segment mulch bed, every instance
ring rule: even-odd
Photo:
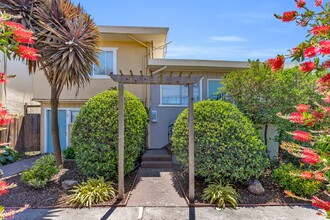
[[[248,191],[246,186],[239,184],[235,184],[234,186],[236,190],[240,195],[240,199],[239,204],[242,205],[249,205],[253,204],[257,205],[274,205],[297,204],[303,204],[310,205],[310,202],[304,201],[285,196],[284,189],[274,182],[270,176],[271,170],[266,170],[263,176],[259,180],[262,184],[265,189],[265,193],[262,195],[256,195],[252,194]],[[208,186],[204,182],[204,180],[199,178],[195,178],[195,204],[202,203],[207,204],[202,198],[203,190]],[[189,187],[189,182],[188,173],[184,172],[179,168],[175,168],[175,174],[177,178],[180,182],[184,192],[187,197],[188,194]]]
[[[71,207],[65,204],[71,194],[62,188],[61,182],[64,180],[76,180],[80,183],[86,180],[86,178],[77,167],[74,161],[65,161],[64,165],[60,172],[55,176],[52,179],[46,186],[44,189],[35,189],[23,183],[20,179],[20,175],[13,176],[5,179],[7,183],[16,183],[17,187],[10,189],[8,194],[0,196],[0,204],[6,207],[21,207],[28,203],[31,208],[54,207]],[[128,193],[132,186],[137,173],[137,169],[130,174],[125,177],[125,199]],[[99,204],[101,206],[110,206],[114,204],[123,204],[125,201],[123,200],[119,203],[117,203],[116,199],[112,199],[114,200]]]

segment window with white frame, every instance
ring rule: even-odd
[[[93,66],[93,70],[92,75],[95,77],[106,77],[111,73],[116,74],[117,72],[117,49],[115,48],[102,48],[102,50],[99,54],[98,56],[100,64],[100,66],[98,66],[94,64]]]
[[[162,85],[161,88],[161,105],[177,106],[184,105],[182,106],[188,105],[188,86],[186,85]],[[194,102],[199,101],[201,100],[200,93],[200,83],[195,83],[197,84],[194,84],[193,92]]]

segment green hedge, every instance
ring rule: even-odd
[[[322,183],[314,179],[302,179],[299,175],[303,170],[296,167],[291,163],[287,164],[282,164],[276,169],[272,171],[271,177],[277,182],[285,189],[292,191],[295,194],[306,197],[310,197],[316,193],[321,190]]]
[[[99,94],[88,100],[81,109],[75,120],[72,131],[72,138],[71,140],[72,146],[75,150],[75,154],[77,166],[81,169],[84,174],[90,177],[102,176],[109,179],[117,177],[118,157],[118,90],[109,90]],[[125,173],[129,173],[133,170],[135,162],[142,152],[144,148],[146,131],[147,131],[148,116],[147,112],[141,101],[134,95],[126,91],[124,94],[125,104],[124,114],[125,116]]]
[[[244,182],[248,180],[252,177],[257,177],[261,175],[264,169],[268,166],[269,162],[265,146],[256,132],[253,125],[233,104],[222,101],[212,101],[209,100],[200,102],[194,104],[194,108],[195,148],[195,174],[205,178],[208,181],[213,181],[220,178],[232,181]],[[174,125],[172,140],[173,150],[183,167],[187,169],[188,163],[188,109],[186,109],[178,117]]]

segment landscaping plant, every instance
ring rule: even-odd
[[[8,146],[0,146],[0,166],[15,162],[18,160],[20,155],[19,154],[17,151]]]
[[[91,18],[83,9],[80,5],[76,6],[69,0],[46,0],[42,1],[28,0],[21,0],[17,1],[11,0],[2,0],[0,6],[3,9],[11,13],[21,15],[20,21],[30,28],[35,31],[37,39],[34,46],[39,50],[40,57],[37,61],[40,68],[43,72],[49,84],[51,96],[50,103],[51,103],[52,137],[57,166],[62,165],[62,158],[60,145],[58,121],[58,108],[60,95],[64,87],[77,89],[77,93],[80,88],[89,83],[93,65],[99,63],[98,58],[98,47],[100,36],[97,26]],[[29,63],[31,68],[35,68],[37,63]]]
[[[283,130],[288,128],[288,123],[284,123],[275,114],[280,111],[285,114],[292,112],[295,104],[301,102],[308,103],[312,103],[317,100],[321,99],[320,95],[315,93],[316,85],[315,81],[318,77],[311,74],[306,76],[299,71],[298,68],[282,69],[272,73],[270,66],[266,64],[258,61],[249,61],[250,69],[237,70],[225,75],[224,79],[221,82],[225,85],[222,88],[223,92],[229,94],[230,100],[256,125],[264,125],[264,139],[266,146],[268,139],[267,135],[268,125],[275,125],[279,133],[277,141],[288,140],[287,134]]]
[[[28,61],[31,60],[37,60],[37,50],[31,46],[34,42],[34,37],[32,31],[26,29],[22,24],[11,21],[13,18],[17,18],[0,10],[0,49],[10,60],[12,56],[17,56]],[[0,160],[1,165],[17,160],[18,156],[17,152],[6,146],[0,148]],[[7,125],[13,122],[13,115],[10,114],[4,106],[0,102],[0,131],[5,130]],[[0,219],[13,218],[15,214],[23,211],[29,206],[25,204],[25,206],[17,210],[12,210],[6,211],[4,206],[0,206]],[[5,195],[8,191],[10,189],[16,186],[15,184],[8,184],[4,181],[0,181],[0,196]],[[6,83],[8,76],[4,73],[0,71],[0,84]],[[4,140],[0,140],[1,144],[4,145]]]
[[[59,172],[59,168],[56,165],[56,163],[54,155],[50,154],[45,156],[44,156],[36,160],[33,166],[29,169],[23,172],[21,178],[22,182],[23,182],[32,187],[37,188],[44,188],[53,176]]]
[[[73,124],[71,143],[75,150],[76,161],[77,165],[86,176],[91,177],[103,176],[107,179],[116,179],[118,174],[118,92],[115,88],[101,93],[88,100],[82,107]],[[125,91],[124,95],[125,105],[124,113],[125,119],[125,172],[127,174],[133,171],[135,162],[142,153],[145,145],[145,139],[148,122],[148,115],[146,110],[139,98],[129,92]]]
[[[311,178],[304,179],[300,177],[301,173],[306,175],[307,173],[307,176],[309,172],[304,171],[294,166],[294,165],[290,163],[288,164],[282,164],[276,169],[274,169],[271,175],[272,178],[281,185],[284,189],[289,190],[294,193],[301,196],[308,197],[309,197],[320,191],[322,184],[322,182],[315,179],[311,177]]]
[[[235,209],[237,208],[238,204],[239,195],[236,191],[232,185],[227,183],[225,184],[221,181],[216,181],[209,184],[208,187],[203,190],[203,197],[202,195],[203,200],[210,202],[211,204],[216,203],[217,203],[217,207],[221,209],[225,209],[226,203],[228,203]]]
[[[330,72],[318,78],[318,88],[317,92],[323,96],[323,101],[309,106],[308,103],[297,103],[295,111],[288,115],[279,115],[293,123],[299,124],[305,126],[308,131],[296,130],[290,132],[294,139],[301,143],[290,143],[288,142],[282,143],[281,147],[285,149],[294,156],[301,158],[301,161],[309,166],[309,170],[301,172],[299,176],[304,179],[313,179],[328,184],[324,194],[329,195],[330,161],[329,153],[330,141],[330,131],[329,127],[330,123]],[[280,55],[267,61],[273,70],[282,69],[285,58],[292,58],[292,60],[300,62],[299,69],[307,74],[317,74],[321,71],[328,71],[330,67],[330,22],[329,18],[330,14],[330,6],[329,2],[324,3],[320,0],[314,0],[315,10],[311,10],[309,5],[303,0],[295,0],[299,11],[293,11],[285,12],[281,15],[274,15],[284,22],[294,21],[299,25],[307,29],[308,33],[305,41],[292,49],[290,54],[286,56]],[[300,197],[287,190],[288,195],[294,197],[311,201],[312,205],[325,211],[327,218],[330,218],[330,201],[321,199],[315,195],[311,199]]]
[[[67,202],[68,204],[81,208],[85,206],[90,207],[94,204],[96,204],[111,200],[112,199],[116,196],[116,192],[113,186],[113,182],[106,182],[104,178],[103,177],[99,177],[98,179],[91,178],[81,184],[77,185],[79,186],[74,186],[74,190],[69,190],[75,194],[71,195]]]
[[[65,159],[75,159],[75,152],[74,147],[67,147],[64,151],[63,149],[63,154]]]
[[[227,181],[245,183],[252,177],[259,177],[269,164],[266,147],[260,138],[250,120],[231,103],[222,101],[214,101],[206,100],[194,104],[194,116],[195,154],[195,174],[204,178],[209,182],[211,182],[221,178]],[[172,149],[178,160],[185,170],[188,168],[188,111],[186,108],[178,117],[174,125],[172,140]]]

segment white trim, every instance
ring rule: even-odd
[[[44,153],[47,153],[47,142],[48,138],[47,129],[48,124],[47,121],[47,111],[50,110],[51,112],[51,108],[47,107],[48,108],[44,108]],[[71,116],[70,112],[73,111],[80,111],[80,108],[58,108],[58,110],[65,110],[66,112],[66,129],[68,128],[68,124],[69,126],[71,120]],[[66,143],[70,143],[68,141],[68,130],[67,130],[66,131]]]
[[[113,53],[113,74],[118,74],[117,69],[118,61],[117,63],[118,58],[117,60],[117,54],[118,48],[110,47],[101,47],[99,48],[103,51],[112,51]],[[111,79],[109,75],[94,75],[94,68],[95,64],[93,64],[93,68],[91,76],[92,79]]]
[[[223,78],[219,79],[207,79],[207,95],[206,99],[208,99],[210,95],[209,92],[209,81],[217,81],[221,83],[222,79]]]
[[[163,93],[162,89],[163,85],[160,85],[160,105],[159,103],[158,107],[188,107],[188,105],[167,105],[162,103],[162,97]],[[200,94],[199,95],[199,100],[195,102],[201,101],[203,100],[202,93],[202,81],[204,77],[203,78],[202,77],[198,83],[199,83]],[[185,86],[183,85],[178,85],[181,86]]]

